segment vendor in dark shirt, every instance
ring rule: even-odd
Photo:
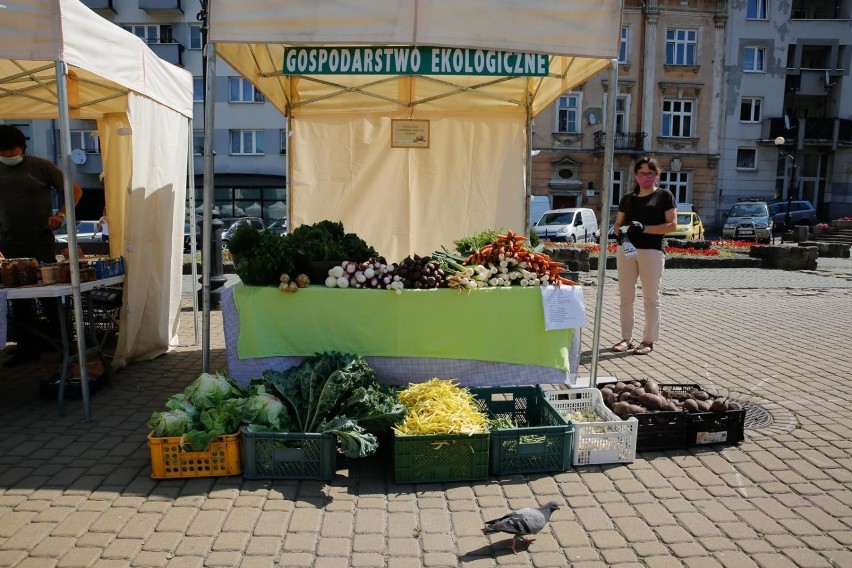
[[[63,224],[65,217],[64,203],[57,214],[53,214],[51,197],[54,190],[58,190],[62,196],[64,180],[63,173],[50,161],[25,154],[26,138],[18,128],[10,125],[0,125],[0,258],[34,258],[41,262],[51,263],[56,261],[54,231]],[[15,366],[38,357],[38,339],[19,325],[17,329],[17,348],[13,357],[3,364],[7,367]],[[13,301],[13,311],[16,321],[26,327],[33,319],[33,302],[28,300]],[[82,195],[79,185],[73,184],[75,205]]]

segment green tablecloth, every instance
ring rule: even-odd
[[[545,331],[541,292],[538,287],[491,288],[466,291],[450,289],[422,290],[403,290],[401,295],[385,290],[335,289],[312,285],[295,293],[283,293],[276,288],[235,285],[233,295],[239,318],[240,331],[237,346],[240,359],[286,356],[304,356],[323,351],[338,351],[370,356],[464,359],[531,365],[568,370],[571,329]]]

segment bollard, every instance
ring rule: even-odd
[[[212,215],[211,226],[211,236],[212,240],[210,247],[212,257],[210,264],[210,309],[215,310],[220,309],[220,299],[218,290],[223,287],[227,280],[224,275],[222,254],[223,250],[222,245],[222,236],[224,224],[219,218],[218,214],[214,212]],[[199,305],[203,305],[203,275],[199,278],[199,282],[202,286],[198,291]]]
[[[798,242],[808,241],[808,237],[809,227],[806,225],[794,225],[795,239]]]

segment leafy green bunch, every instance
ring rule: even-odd
[[[373,454],[378,446],[375,435],[367,432],[363,425],[372,423],[393,424],[405,415],[405,409],[398,400],[392,387],[379,384],[374,371],[362,356],[335,352],[325,352],[304,358],[300,364],[283,371],[268,370],[252,381],[252,385],[261,385],[282,400],[284,408],[280,416],[281,430],[293,432],[323,432],[335,434],[338,438],[340,451],[349,458],[363,457]]]

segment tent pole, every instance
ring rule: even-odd
[[[526,149],[526,164],[525,187],[523,229],[523,234],[529,239],[529,222],[532,193],[532,167],[533,145],[533,138],[532,134],[533,122],[531,107],[531,93],[527,92],[526,117],[526,136],[527,140]]]
[[[293,228],[291,201],[291,156],[290,139],[292,123],[291,110],[289,104],[287,106],[287,112],[285,116],[285,162],[286,166],[285,177],[285,203],[287,211],[287,216],[286,229],[288,233],[292,232]]]
[[[196,203],[195,199],[194,172],[194,145],[193,124],[192,117],[189,120],[189,129],[188,144],[189,148],[188,157],[188,186],[190,194],[189,199],[189,208],[186,219],[190,227],[190,249],[191,279],[193,290],[192,296],[193,300],[193,317],[194,339],[193,345],[197,345],[199,340],[198,321],[198,296],[194,291],[195,284],[198,280],[197,270],[197,266],[195,261],[197,249],[197,241],[196,243],[197,232],[195,218],[195,211]]]
[[[214,195],[214,150],[213,146],[215,95],[215,69],[216,57],[215,44],[205,43],[205,87],[204,110],[204,161],[202,243],[202,308],[203,312],[202,323],[202,372],[210,373],[210,270],[212,254],[221,254],[221,250],[212,252],[212,214]]]
[[[71,174],[70,155],[71,151],[70,122],[68,108],[68,97],[64,62],[58,59],[55,64],[57,96],[59,115],[60,139],[62,162],[64,199],[66,204],[66,214],[68,245],[70,259],[72,292],[78,360],[81,377],[81,393],[84,415],[83,422],[92,422],[89,383],[87,364],[87,351],[82,310],[78,251],[77,246],[75,205]],[[60,414],[64,415],[64,384],[60,384]]]
[[[611,200],[611,190],[613,175],[615,119],[618,90],[618,60],[613,58],[610,62],[610,74],[606,110],[605,132],[609,134],[605,136],[604,164],[601,198],[600,249],[599,255],[595,311],[592,344],[592,352],[590,382],[591,387],[597,387],[597,369],[599,356],[603,298],[604,291],[608,241],[609,237],[609,211]]]

